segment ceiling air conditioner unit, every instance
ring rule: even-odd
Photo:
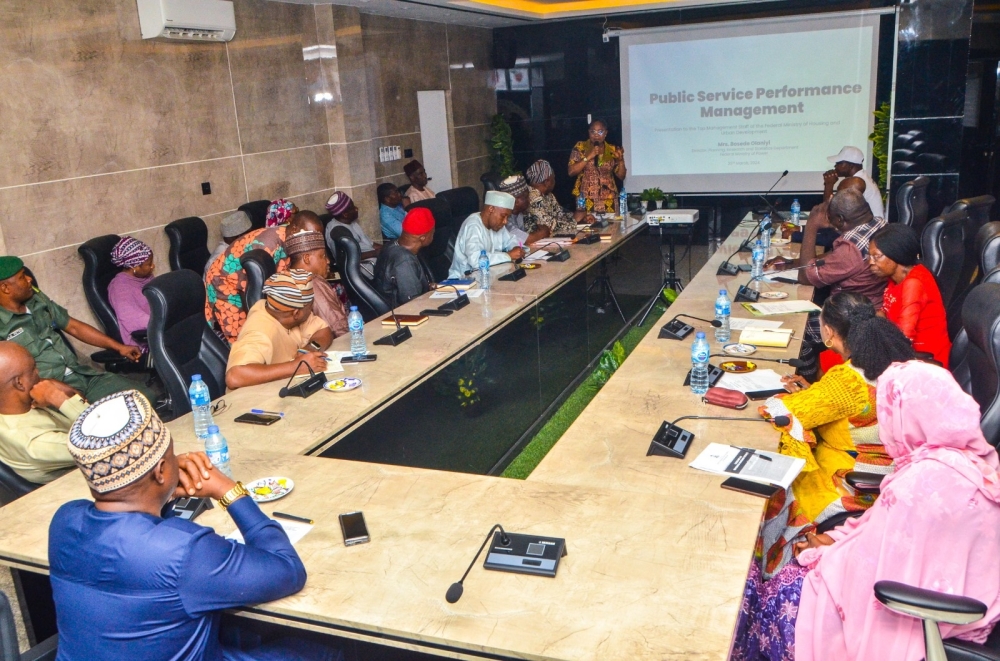
[[[233,3],[229,0],[137,0],[142,39],[160,38],[178,40],[223,42],[232,40],[235,34],[236,27]]]

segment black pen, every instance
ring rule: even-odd
[[[764,460],[771,462],[773,459],[766,455],[755,452],[753,449],[730,445],[731,448],[737,449],[742,451],[745,450],[749,452],[751,456],[755,456],[759,457]]]
[[[313,520],[307,518],[284,513],[276,511],[272,513],[272,517],[279,518],[299,522],[306,523],[311,525],[315,524]]]

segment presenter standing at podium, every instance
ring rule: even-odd
[[[577,201],[577,214],[583,216],[582,212],[605,213],[615,213],[618,205],[618,189],[616,180],[624,180],[626,173],[623,149],[606,142],[608,130],[606,124],[600,120],[595,120],[589,125],[588,139],[576,144],[570,156],[568,172],[570,177],[577,177],[573,193],[578,201],[582,197],[585,203],[585,209],[580,209]]]

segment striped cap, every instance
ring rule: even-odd
[[[276,273],[267,279],[263,287],[262,292],[267,299],[268,303],[278,310],[285,311],[303,308],[314,300],[313,281],[314,275],[310,272],[299,269],[292,269],[287,272]]]
[[[301,231],[287,238],[284,243],[286,252],[290,257],[299,254],[326,248],[325,240],[321,233],[314,231]]]

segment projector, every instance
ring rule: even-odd
[[[699,219],[699,211],[696,209],[661,209],[659,210],[650,211],[645,214],[645,219],[648,225],[653,226],[675,224],[693,224]]]

